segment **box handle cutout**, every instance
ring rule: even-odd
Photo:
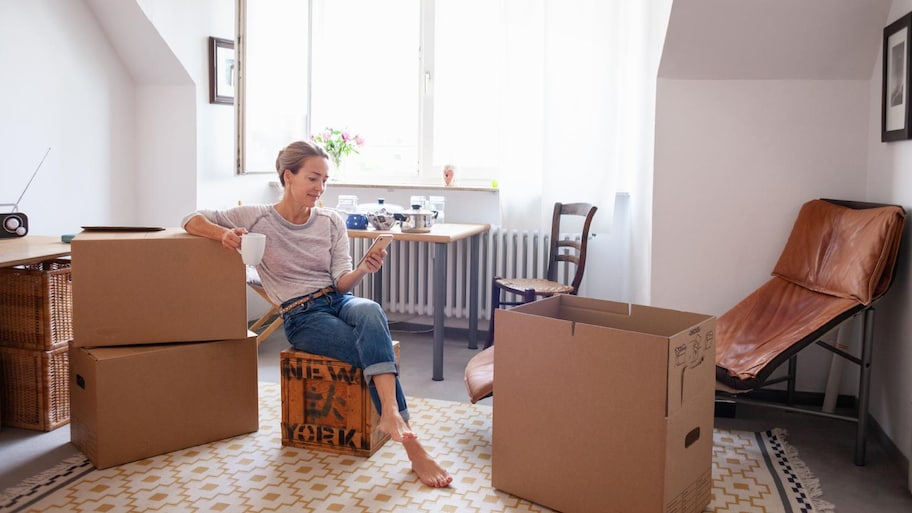
[[[77,374],[76,375],[76,383],[80,388],[85,389],[85,380],[81,375]]]
[[[688,448],[700,439],[700,427],[698,426],[686,434],[685,439],[685,448]]]

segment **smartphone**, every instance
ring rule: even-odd
[[[362,264],[367,256],[373,252],[378,252],[384,249],[391,243],[394,238],[392,234],[385,233],[379,235],[373,242],[360,261],[359,260],[358,267]]]

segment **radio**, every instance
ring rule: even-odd
[[[18,212],[0,214],[0,239],[7,238],[22,237],[28,234],[28,218],[24,213]],[[7,206],[12,204],[0,205],[1,206]]]
[[[0,204],[0,207],[11,207],[11,212],[7,213],[0,213],[0,239],[8,238],[23,237],[27,235],[28,231],[28,218],[26,214],[18,211],[18,205],[27,190],[28,189],[51,149],[50,146],[36,168],[25,188],[20,195],[16,203],[12,204]]]

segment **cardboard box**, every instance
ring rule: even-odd
[[[252,333],[246,338],[211,342],[70,349],[71,440],[97,468],[101,469],[258,430],[257,337]]]
[[[710,500],[713,430],[715,318],[711,316],[565,295],[560,295],[496,313],[496,392],[493,399],[492,480],[495,488],[563,512],[674,513],[701,512]]]
[[[282,446],[321,450],[366,457],[370,457],[391,438],[379,429],[380,416],[373,404],[362,370],[344,362],[324,356],[301,352],[290,348],[280,353],[282,420],[281,418]],[[399,361],[399,342],[393,341],[397,364]]]
[[[73,346],[90,347],[232,339],[245,338],[247,333],[246,272],[239,254],[226,250],[216,241],[191,235],[180,229],[169,229],[164,231],[129,232],[82,231],[72,242],[73,315]]]

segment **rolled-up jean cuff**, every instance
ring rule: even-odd
[[[381,374],[391,374],[398,375],[398,371],[395,363],[391,362],[378,362],[380,363],[373,364],[363,369],[363,374],[368,381],[372,380],[373,376]]]

